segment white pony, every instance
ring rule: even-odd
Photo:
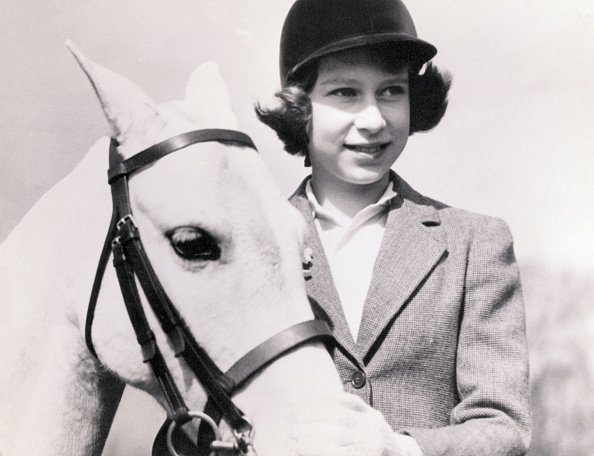
[[[111,201],[106,178],[108,142],[106,137],[93,146],[80,164],[35,205],[0,247],[0,453],[5,456],[100,455],[125,383],[146,391],[164,405],[164,398],[149,367],[144,364],[112,266],[107,267],[91,332],[98,360],[91,355],[84,341],[86,311],[95,270],[111,212]],[[193,144],[163,158],[130,178],[129,187],[133,213],[149,259],[166,292],[197,340],[223,371],[253,348],[288,326],[314,318],[304,290],[301,266],[303,221],[276,188],[272,177],[254,150],[227,143],[206,142]],[[157,105],[130,81],[92,62],[72,49],[95,89],[124,159],[175,135],[202,128],[236,128],[225,87],[214,63],[203,64],[191,76],[184,102]],[[289,428],[300,408],[310,405],[308,392],[333,394],[343,390],[331,359],[321,343],[307,344],[273,363],[235,396],[234,401],[252,421],[255,430],[254,447],[260,456],[295,455]],[[201,410],[206,402],[204,391],[182,359],[176,358],[143,295],[143,306],[167,364],[186,403],[192,410]],[[206,234],[219,248],[219,256],[189,259],[183,256],[184,245]]]

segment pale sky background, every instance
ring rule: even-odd
[[[394,168],[420,192],[452,205],[505,218],[513,231],[520,261],[544,261],[553,268],[594,269],[594,141],[591,136],[594,119],[594,0],[504,0],[496,2],[407,0],[420,36],[439,48],[435,63],[455,75],[449,110],[441,124],[432,132],[414,135]],[[283,191],[288,196],[306,173],[301,161],[285,155],[273,132],[257,121],[251,107],[255,99],[266,101],[278,87],[277,57],[280,28],[292,0],[2,0],[0,4],[0,150],[0,241],[42,193],[72,169],[92,144],[109,130],[90,86],[63,44],[69,37],[91,58],[135,81],[159,102],[182,97],[187,77],[199,63],[216,59],[230,88],[242,129],[250,134],[273,170]]]

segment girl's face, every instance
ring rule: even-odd
[[[408,67],[404,65],[395,72],[388,72],[362,48],[329,55],[319,61],[317,81],[309,95],[312,103],[312,119],[308,127],[309,143],[309,152],[314,180],[344,188],[344,183],[348,186],[373,184],[381,181],[387,183],[389,170],[403,150],[408,140],[410,119],[408,76]]]

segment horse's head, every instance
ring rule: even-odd
[[[230,142],[209,141],[190,145],[170,154],[131,174],[129,178],[129,199],[132,213],[148,258],[164,290],[197,340],[222,370],[226,370],[247,352],[275,334],[297,323],[313,318],[304,289],[301,266],[303,221],[282,195],[255,150]],[[235,129],[236,121],[230,107],[226,88],[214,63],[207,63],[199,67],[190,78],[184,101],[157,105],[132,82],[90,61],[71,45],[72,51],[94,87],[118,144],[118,152],[125,160],[153,145],[185,132],[208,128]],[[280,449],[272,443],[275,433],[286,450],[288,444],[282,440],[283,407],[308,389],[340,389],[329,356],[318,346],[305,348],[276,363],[237,396],[237,401],[253,419],[262,454]],[[148,366],[144,362],[127,316],[112,268],[108,268],[99,299],[92,331],[95,349],[102,364],[129,383],[147,391],[163,403],[163,397]],[[206,395],[182,359],[176,358],[144,297],[140,297],[165,359],[182,394],[191,408],[202,408]],[[298,373],[304,369],[311,369],[309,378],[305,382]]]

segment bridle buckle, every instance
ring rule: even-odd
[[[133,228],[137,228],[137,226],[133,217],[132,214],[125,214],[116,224],[116,229],[119,231],[123,225],[130,224]]]

